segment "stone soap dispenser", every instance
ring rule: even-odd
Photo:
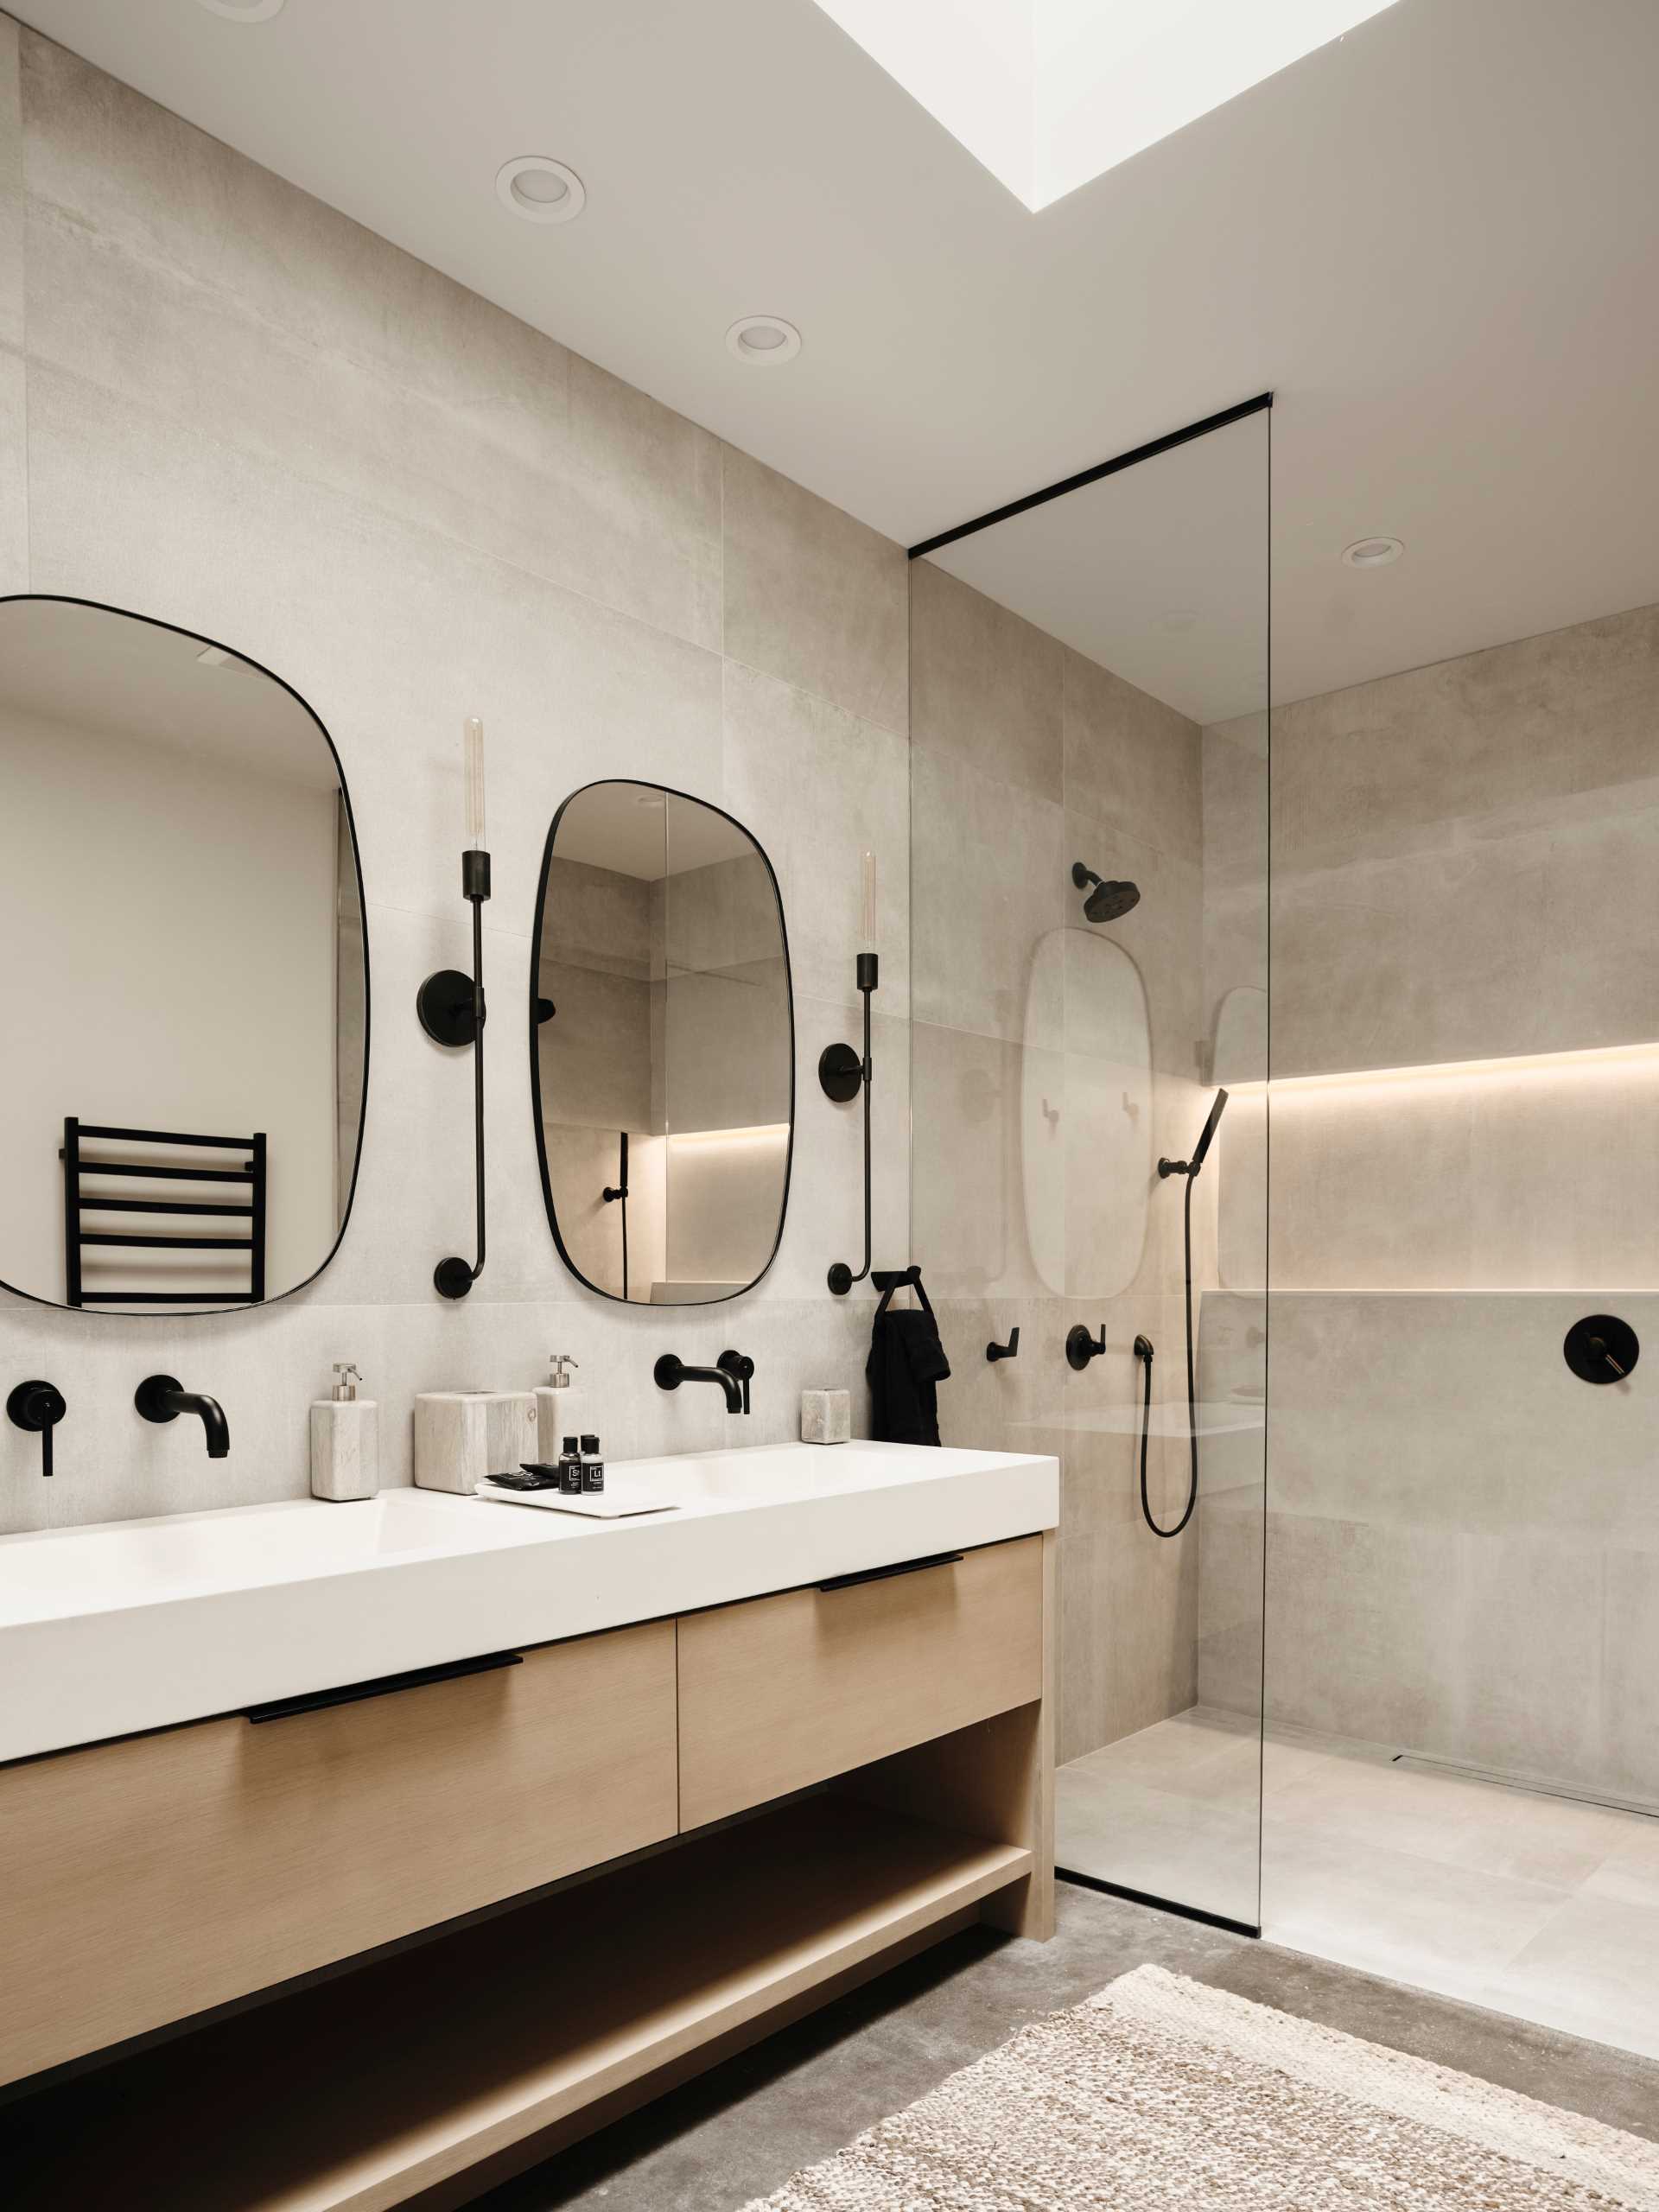
[[[539,1461],[549,1465],[557,1463],[565,1436],[580,1432],[580,1425],[575,1416],[578,1393],[570,1378],[570,1370],[579,1364],[570,1355],[551,1353],[548,1382],[535,1389],[537,1434],[537,1452]]]
[[[335,1381],[332,1398],[314,1402],[309,1414],[311,1492],[315,1497],[332,1502],[346,1502],[372,1497],[378,1489],[378,1402],[357,1396],[360,1372],[353,1363],[334,1363]]]

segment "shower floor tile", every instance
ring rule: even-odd
[[[1232,1714],[1195,1708],[1062,1767],[1056,1792],[1059,1864],[1124,1887],[1245,1922],[1256,1919],[1259,1845],[1261,1927],[1271,1942],[1649,2056],[1659,2056],[1659,1820],[1396,1763],[1385,1750],[1290,1730],[1273,1731],[1259,1751],[1255,1724]],[[1259,1772],[1265,1779],[1265,1818],[1259,1818]]]

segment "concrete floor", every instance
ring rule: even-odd
[[[477,2202],[474,2212],[738,2212],[1003,2042],[1024,2022],[1084,2000],[1118,1975],[1147,1961],[1403,2051],[1409,2051],[1659,2141],[1659,2064],[1063,1883],[1056,1939],[1044,1946],[972,1930],[952,1939]]]

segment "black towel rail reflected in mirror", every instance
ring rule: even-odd
[[[79,598],[25,594],[0,599],[0,791],[9,843],[0,878],[0,933],[28,974],[28,1033],[16,1033],[0,1107],[0,1279],[19,1295],[79,1310],[162,1318],[268,1304],[314,1280],[339,1249],[357,1185],[368,1071],[369,969],[356,835],[343,770],[327,731],[290,685],[242,653],[177,626]]]

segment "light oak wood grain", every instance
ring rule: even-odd
[[[1045,1677],[1045,1539],[1035,1535],[971,1552],[958,1562],[832,1592],[807,1588],[683,1618],[680,1624],[680,1819],[687,1830],[857,1767],[892,1752],[1042,1698]]]
[[[518,2163],[514,2146],[549,2144],[633,2102],[637,2088],[682,2079],[886,1961],[960,1924],[984,1897],[1029,1872],[1029,1854],[848,1801],[817,1796],[758,1818],[245,2015],[48,2094],[25,2139],[0,2109],[7,2212],[59,2212],[63,2206],[165,2204],[168,2212],[382,2212],[422,2196],[431,2206],[467,2202],[476,2168],[496,2178]]]
[[[253,1726],[239,1716],[62,1754],[0,1770],[0,2078],[10,2081],[483,1906],[674,1834],[676,1824],[675,1625],[665,1621],[531,1651],[521,1665]]]
[[[1022,1881],[995,1892],[980,1909],[985,1921],[1016,1935],[1046,1941],[1054,1933],[1054,1679],[1057,1634],[1055,1591],[1058,1535],[1051,1531],[1043,1539],[1043,1693],[1041,1699],[902,1752],[848,1776],[835,1787],[852,1796],[937,1821],[961,1833],[1026,1846],[1033,1853],[1033,1872]]]

